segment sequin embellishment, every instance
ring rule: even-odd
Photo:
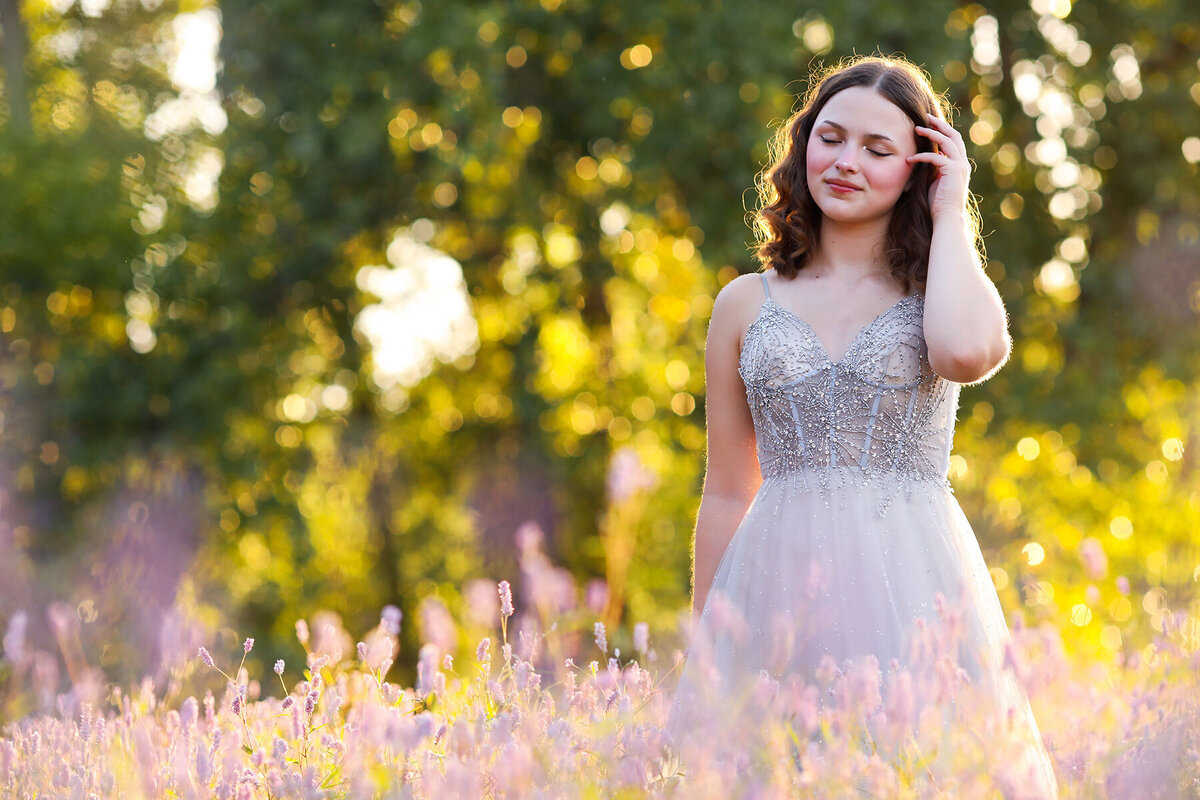
[[[744,384],[756,434],[758,459],[764,481],[783,480],[798,483],[800,489],[820,489],[827,497],[834,488],[873,483],[891,487],[876,512],[881,520],[900,491],[911,501],[913,491],[953,492],[947,477],[960,385],[936,374],[930,366],[923,331],[924,296],[918,292],[903,297],[865,326],[838,361],[831,360],[815,331],[803,319],[774,301],[762,274],[766,298],[743,340],[738,370]]]

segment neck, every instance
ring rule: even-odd
[[[823,215],[820,232],[820,241],[812,263],[818,266],[819,277],[830,277],[849,283],[874,276],[890,274],[890,268],[884,254],[889,217],[853,222],[841,222]]]

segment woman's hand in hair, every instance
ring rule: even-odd
[[[928,115],[931,127],[915,126],[915,132],[930,139],[934,146],[934,152],[920,152],[907,156],[908,163],[924,162],[933,164],[937,174],[930,187],[928,196],[931,213],[935,220],[944,212],[956,216],[966,216],[969,177],[971,169],[962,135],[946,121],[932,115]]]

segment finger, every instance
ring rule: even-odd
[[[920,152],[906,156],[908,162],[920,161],[942,165],[951,165],[955,160],[944,154],[929,152]]]
[[[927,118],[932,122],[937,129],[960,139],[962,138],[958,130],[946,120],[938,116],[931,114],[926,114]]]
[[[933,127],[931,129],[936,130],[957,145],[957,150],[965,155],[966,151],[965,141],[960,132],[947,121],[939,117],[931,115],[927,115]]]
[[[953,141],[949,136],[942,132],[930,127],[917,125],[915,129],[923,135],[935,140],[948,143]]]
[[[960,154],[965,156],[965,148],[954,139],[946,134],[931,128],[923,126],[915,126],[915,130],[920,134],[941,145],[942,149],[950,152],[956,155]]]

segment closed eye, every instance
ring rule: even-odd
[[[877,157],[882,158],[891,157],[891,153],[876,151],[869,148],[866,148],[868,152]],[[820,141],[827,144],[836,144],[840,143],[840,140],[829,138],[825,136],[818,136]]]

